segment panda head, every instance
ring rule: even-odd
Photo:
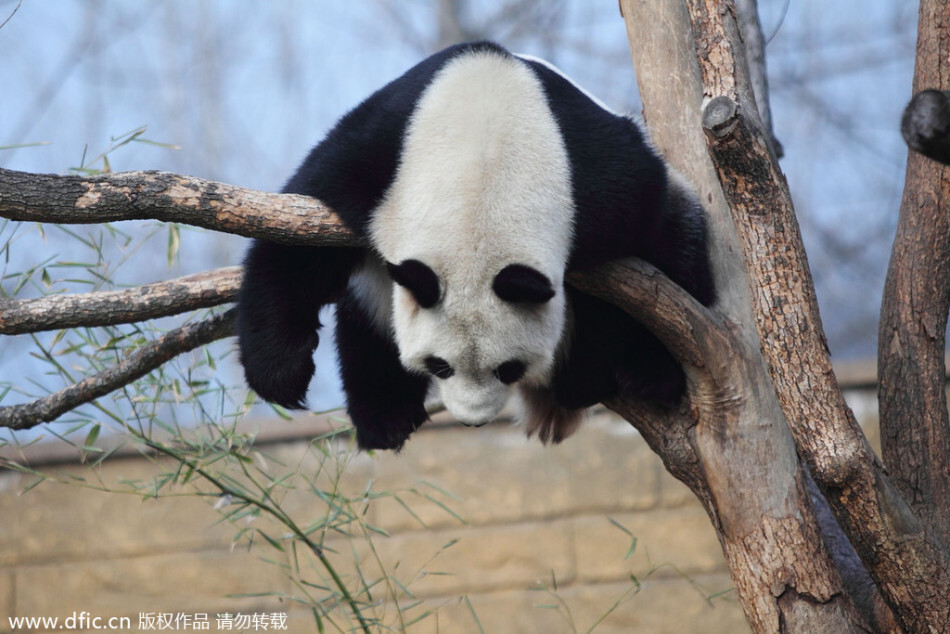
[[[557,348],[564,329],[565,302],[559,274],[548,275],[528,264],[510,263],[500,267],[486,267],[483,274],[477,273],[460,283],[452,284],[454,276],[438,274],[438,264],[431,266],[417,259],[407,259],[397,264],[387,264],[394,282],[393,325],[402,363],[412,371],[429,374],[438,388],[443,404],[456,419],[467,425],[482,425],[496,417],[508,401],[514,386],[520,384],[539,386],[549,383]]]

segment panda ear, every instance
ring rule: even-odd
[[[387,269],[393,281],[405,288],[412,294],[418,304],[423,308],[430,308],[436,304],[440,298],[439,278],[431,268],[420,261],[413,259],[408,259],[398,264],[387,263]]]
[[[545,303],[554,297],[555,290],[549,278],[534,268],[519,264],[514,264],[506,267],[497,274],[493,282],[493,289],[496,295],[507,302],[520,303]]]

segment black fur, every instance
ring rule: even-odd
[[[622,309],[570,288],[568,292],[573,313],[573,323],[567,352],[555,369],[553,388],[555,399],[560,406],[569,409],[589,407],[621,392],[666,404],[674,403],[682,394],[685,388],[685,375],[672,356],[646,328],[629,317]]]
[[[454,371],[450,364],[442,358],[434,356],[429,356],[424,359],[424,363],[428,372],[437,378],[444,379],[450,378],[454,375]]]
[[[293,247],[255,240],[245,261],[245,277],[238,300],[238,333],[241,359],[249,385],[263,398],[290,407],[303,407],[306,390],[314,370],[312,354],[318,342],[319,308],[337,301],[339,366],[349,409],[361,448],[398,448],[426,418],[423,402],[432,377],[407,371],[400,363],[397,346],[390,335],[384,335],[347,288],[348,279],[368,254],[365,249]],[[567,272],[622,257],[639,256],[653,263],[705,305],[713,302],[715,295],[708,263],[704,215],[697,201],[670,185],[665,166],[632,120],[604,111],[567,80],[541,63],[525,61],[540,80],[560,129],[569,157],[576,216]],[[283,191],[317,197],[334,209],[352,231],[366,238],[371,216],[395,178],[406,129],[418,100],[439,69],[452,58],[475,51],[511,55],[493,43],[482,42],[451,47],[419,63],[348,113],[310,153]],[[622,390],[664,402],[673,402],[684,392],[684,373],[651,333],[614,306],[567,288],[572,314],[572,331],[566,335],[568,349],[555,369],[552,390],[559,405],[569,409],[590,406]],[[556,293],[547,277],[525,265],[511,264],[498,274],[492,286],[497,296],[512,302],[546,302]],[[439,281],[427,266],[390,265],[392,279],[410,289],[422,309],[436,305],[440,296]],[[497,379],[517,381],[524,368],[515,358],[496,369]]]
[[[346,287],[353,268],[364,255],[360,250],[343,248],[319,248],[283,245],[259,240],[253,243],[244,261],[244,276],[237,300],[237,329],[240,357],[248,384],[264,399],[289,408],[302,408],[306,406],[306,391],[315,370],[312,355],[319,342],[317,331],[321,325],[317,316],[321,307],[337,300]]]
[[[387,269],[393,281],[407,289],[413,296],[421,308],[431,308],[438,303],[440,296],[440,288],[438,276],[430,267],[417,260],[410,259],[397,264],[387,263]]]
[[[573,246],[567,269],[571,271],[629,256],[637,256],[651,262],[705,305],[714,301],[714,287],[708,264],[705,217],[698,203],[671,190],[664,162],[649,145],[637,124],[629,118],[608,112],[587,97],[568,80],[543,64],[529,61],[541,81],[565,142],[570,160],[573,194],[577,213]]]
[[[527,369],[524,363],[518,360],[509,360],[498,366],[494,371],[494,376],[501,382],[507,385],[513,384],[523,377]]]
[[[321,327],[317,315],[320,307],[337,301],[357,264],[365,258],[365,250],[280,245],[255,239],[244,262],[244,279],[237,303],[239,351],[248,384],[261,398],[293,409],[306,407],[305,394],[315,369],[311,356],[319,341],[317,330]],[[312,196],[330,205],[351,231],[365,237],[370,216],[394,178],[403,144],[403,132],[421,93],[443,63],[473,47],[461,44],[427,58],[347,113],[309,154],[282,191]],[[489,43],[476,48],[498,48]]]
[[[950,92],[930,89],[919,92],[908,104],[902,116],[901,132],[909,148],[944,164],[950,164]]]
[[[574,242],[567,270],[577,270],[623,257],[636,256],[647,259],[706,306],[715,300],[714,286],[709,266],[704,212],[697,201],[670,186],[665,165],[645,139],[637,124],[627,117],[609,113],[578,90],[570,81],[541,63],[531,61],[531,65],[540,78],[566,144],[571,166],[573,194],[577,211]],[[651,332],[611,304],[569,288],[573,317],[568,351],[554,372],[554,394],[559,405],[571,409],[591,406],[621,391],[664,403],[675,403],[686,387],[682,369]]]
[[[544,303],[550,301],[555,295],[555,290],[549,278],[535,269],[521,264],[512,264],[501,270],[495,277],[493,281],[493,292],[500,298],[506,301],[516,303]]]
[[[347,294],[337,305],[337,322],[336,337],[343,388],[347,396],[347,408],[356,428],[358,445],[364,449],[400,449],[411,433],[427,420],[424,402],[429,383],[429,377],[408,372],[399,361],[398,350],[391,338],[382,336],[352,295]]]

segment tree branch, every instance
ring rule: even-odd
[[[921,519],[946,542],[950,542],[950,470],[946,467],[950,450],[950,422],[946,397],[945,336],[950,299],[950,179],[950,173],[939,164],[912,152],[908,157],[906,178],[897,229],[884,288],[878,341],[879,403],[883,459],[896,485]],[[946,21],[947,5],[926,0],[920,3],[917,56],[913,89],[928,87],[949,90],[950,26]],[[948,160],[947,132],[950,127],[950,103],[945,92],[927,91],[917,94],[909,108],[929,102],[935,95],[939,103],[939,117],[926,146],[914,148],[937,160]]]
[[[144,171],[88,176],[33,174],[0,169],[0,216],[11,220],[74,224],[90,224],[129,220],[153,219],[187,224],[244,236],[294,244],[312,244],[330,246],[357,246],[361,243],[326,205],[310,197],[287,194],[273,194],[165,172]]]
[[[43,422],[51,422],[64,413],[120,388],[145,375],[176,356],[233,334],[234,330],[234,309],[208,319],[176,329],[143,346],[127,358],[105,371],[86,378],[73,385],[48,396],[26,404],[0,407],[0,426],[16,430],[31,428]]]
[[[631,258],[568,275],[567,281],[578,290],[602,298],[623,308],[633,317],[649,328],[670,350],[682,364],[700,368],[705,366],[706,353],[701,336],[705,333],[715,332],[719,325],[716,314],[703,306],[651,264],[639,259]]]
[[[767,422],[783,420],[773,398],[768,397],[767,378],[755,356],[744,348],[736,327],[719,312],[702,306],[650,264],[637,260],[628,260],[569,275],[568,282],[583,291],[616,304],[653,331],[685,367],[689,381],[689,399],[676,408],[658,407],[620,395],[605,404],[635,425],[671,473],[688,485],[701,501],[722,538],[724,552],[733,570],[742,571],[735,578],[741,599],[749,604],[749,618],[761,630],[774,631],[780,621],[791,622],[794,616],[780,617],[772,605],[776,587],[810,607],[807,615],[800,618],[814,626],[832,624],[833,631],[848,631],[850,605],[837,598],[840,580],[829,555],[817,546],[822,541],[808,505],[794,502],[806,498],[806,485],[797,469],[793,446],[784,426]],[[794,493],[775,505],[776,493],[791,483]],[[786,596],[785,612],[802,611]],[[807,544],[812,556],[801,554]],[[779,467],[787,461],[790,470]]]
[[[771,113],[765,53],[766,42],[761,27],[756,0],[736,0],[735,4],[745,49],[751,84],[755,98],[757,110],[768,139],[777,158],[782,158],[784,149],[774,133]]]
[[[683,407],[667,408],[619,395],[604,404],[635,426],[654,451],[662,458],[667,469],[680,480],[687,484],[712,513],[714,519],[718,517],[714,494],[703,475],[702,459],[696,450],[694,429],[710,408],[717,408],[729,399],[721,395],[734,393],[734,386],[739,377],[730,374],[733,369],[723,362],[708,368],[710,347],[720,344],[725,348],[729,333],[720,314],[703,306],[651,264],[636,257],[569,274],[567,281],[576,288],[618,306],[652,331],[673,354],[687,372],[690,395]]]
[[[757,327],[763,352],[778,396],[798,448],[848,536],[904,627],[912,631],[943,631],[947,625],[950,558],[944,545],[922,527],[886,476],[842,396],[832,370],[801,238],[784,178],[775,164],[751,103],[735,51],[741,46],[734,14],[714,1],[688,0],[707,95],[711,97],[703,121],[709,140],[709,149],[731,208],[751,281]]]
[[[694,185],[709,214],[710,246],[718,298],[715,309],[728,333],[728,344],[708,351],[705,364],[724,364],[731,379],[712,386],[709,400],[693,389],[695,372],[689,370],[693,426],[684,431],[679,425],[652,437],[640,430],[673,474],[688,484],[702,501],[719,536],[743,609],[754,631],[860,631],[861,621],[819,536],[794,445],[762,359],[751,304],[749,276],[740,257],[738,237],[699,123],[704,94],[701,70],[695,57],[710,54],[694,43],[688,10],[683,0],[623,1],[622,6],[650,135],[663,154]],[[617,409],[640,429],[644,418],[655,418],[653,413]],[[722,83],[735,87],[737,79],[721,78]]]
[[[26,300],[0,299],[0,335],[12,335],[75,327],[90,327],[130,323],[172,315],[233,301],[240,286],[242,273],[240,267],[229,267],[123,290],[64,295],[52,295]]]

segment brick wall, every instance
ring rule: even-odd
[[[557,632],[587,631],[622,597],[626,598],[598,625],[596,632],[747,632],[713,529],[692,494],[664,471],[659,460],[627,424],[603,412],[589,421],[577,435],[558,447],[544,447],[505,423],[473,430],[454,425],[426,425],[399,454],[351,455],[341,480],[341,491],[357,499],[367,490],[397,492],[352,506],[372,528],[374,553],[361,535],[328,534],[324,549],[343,575],[353,574],[353,552],[359,556],[365,578],[375,580],[380,562],[412,594],[400,593],[406,621],[430,614],[408,628],[410,632]],[[316,576],[317,563],[305,553],[280,553],[259,537],[251,548],[235,535],[248,529],[278,530],[264,518],[228,522],[211,506],[215,499],[170,495],[151,500],[139,495],[100,492],[98,488],[126,488],[124,481],[146,482],[168,470],[168,464],[150,457],[118,454],[93,470],[57,454],[61,449],[32,451],[36,466],[71,484],[46,482],[21,495],[34,476],[0,471],[0,632],[11,632],[6,616],[68,616],[82,611],[100,617],[130,616],[137,632],[141,613],[280,613],[287,614],[288,632],[316,632],[313,616],[293,601]],[[322,426],[316,418],[268,423],[258,440],[261,466],[299,472],[293,491],[279,492],[282,506],[302,526],[327,513],[326,507],[304,482],[305,477],[337,466],[307,442]],[[368,612],[398,631],[399,621],[391,607]],[[341,609],[336,626],[325,623],[328,631],[352,626]],[[387,596],[382,583],[374,589],[376,596]],[[292,559],[301,572],[287,573]],[[332,485],[321,475],[316,487]]]

